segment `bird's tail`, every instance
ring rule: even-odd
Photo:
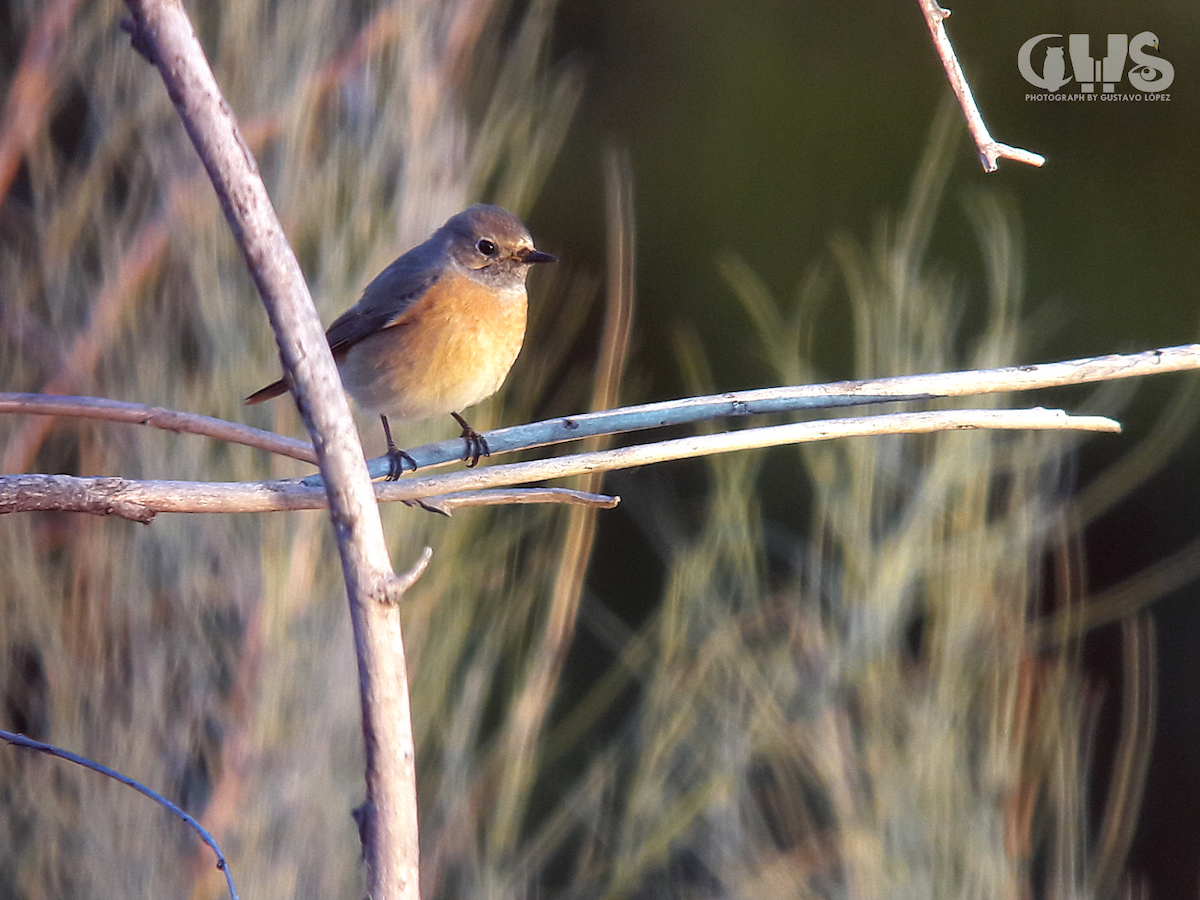
[[[247,405],[253,405],[279,396],[287,392],[288,388],[284,381],[280,379],[266,386],[247,397],[243,402]]]

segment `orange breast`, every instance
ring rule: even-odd
[[[496,293],[462,276],[440,279],[399,324],[383,330],[350,347],[339,364],[344,386],[363,410],[413,420],[461,411],[494,394],[504,381],[522,346],[526,324],[527,302],[525,289]]]

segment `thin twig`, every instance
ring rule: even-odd
[[[1004,158],[1039,167],[1044,164],[1045,158],[1038,154],[997,142],[993,139],[985,125],[969,86],[943,24],[944,19],[950,16],[950,11],[941,7],[936,0],[917,0],[931,34],[935,50],[941,60],[950,84],[964,113],[969,131],[976,146],[985,172],[996,171],[998,159]]]
[[[217,868],[223,872],[232,899],[239,900],[228,863],[216,841],[194,818],[159,793],[137,781],[107,766],[53,745],[34,740],[23,735],[0,729],[0,738],[10,744],[39,752],[68,761],[106,776],[134,789],[162,806],[192,828],[213,851],[217,860]]]
[[[393,603],[398,602],[403,596],[422,576],[432,558],[433,552],[431,547],[425,546],[415,563],[406,572],[394,576],[390,584],[389,598]]]
[[[559,504],[570,506],[580,506],[595,509],[610,509],[619,505],[619,498],[602,494],[561,488],[528,488],[524,489],[495,489],[449,493],[420,498],[420,507],[449,516],[457,509],[497,505]]]
[[[101,398],[6,392],[0,392],[0,413],[13,413],[95,419],[146,426],[183,433],[196,434],[275,453],[315,465],[316,457],[311,444],[263,430],[211,417],[142,404],[124,402]]]
[[[945,410],[816,421],[718,433],[595,452],[406,479],[374,485],[379,502],[412,501],[453,492],[521,484],[726,452],[848,437],[974,429],[1003,430],[1069,430],[1120,432],[1119,423],[1100,416],[1069,416],[1063,410],[1028,409],[1024,410]],[[323,508],[328,500],[323,490],[297,481],[214,483],[170,481],[134,481],[117,478],[82,478],[59,475],[0,475],[0,513],[42,510],[85,512],[147,521],[159,512],[215,513],[258,512]]]

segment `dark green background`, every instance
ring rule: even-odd
[[[531,221],[540,242],[582,271],[602,271],[603,225],[599,148],[607,142],[629,148],[634,176],[638,234],[638,302],[633,363],[643,392],[623,399],[632,402],[683,393],[667,335],[682,322],[705,343],[718,390],[772,384],[743,314],[716,270],[716,255],[731,250],[749,262],[783,305],[791,302],[806,271],[828,257],[829,240],[843,231],[867,244],[880,216],[902,207],[946,83],[915,2],[823,5],[766,0],[736,3],[566,0],[559,14],[555,49],[560,62],[582,66],[587,86],[577,121]],[[1029,362],[1189,343],[1200,331],[1196,276],[1200,271],[1200,3],[1073,3],[955,3],[947,27],[995,139],[1042,153],[1049,161],[1041,170],[1009,162],[985,176],[964,136],[930,258],[958,275],[968,304],[981,305],[985,293],[978,248],[958,199],[981,187],[1009,198],[1025,229],[1025,306],[1053,309],[1055,328],[1044,333]],[[1195,585],[1155,605],[1160,651],[1159,727],[1132,868],[1159,898],[1195,896],[1200,865],[1200,660]],[[1108,33],[1137,33],[1152,30],[1176,72],[1168,103],[1030,102],[1016,62],[1020,44],[1039,33],[1088,33],[1098,56]],[[1087,532],[1088,585],[1096,591],[1119,581],[1194,538],[1200,527],[1200,467],[1191,441],[1163,472]],[[638,509],[639,492],[627,490],[624,510],[605,518],[595,571],[615,566],[621,582],[593,577],[593,588],[603,595],[653,590],[655,559],[628,536],[651,512]],[[1178,376],[1145,381],[1122,416],[1124,436],[1092,440],[1079,461],[1080,483],[1135,445],[1154,420]],[[1089,659],[1104,705],[1102,728],[1115,725],[1120,695],[1116,629],[1105,629],[1089,642]],[[850,337],[834,309],[822,321],[817,363],[829,378],[848,376]],[[790,530],[804,526],[786,494],[765,509]],[[1098,781],[1107,776],[1103,747],[1095,767]],[[662,492],[645,491],[641,503],[659,502]],[[690,480],[681,466],[678,487],[686,494]],[[1080,402],[1083,391],[1057,401]]]

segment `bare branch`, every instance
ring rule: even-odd
[[[1009,391],[1023,391],[1200,369],[1200,343],[1156,349],[1133,354],[1117,354],[1043,364],[760,389],[664,401],[547,420],[487,432],[492,456],[595,436],[692,423],[709,419],[966,396]],[[309,444],[235,423],[162,408],[96,398],[0,393],[0,413],[41,412],[43,403],[56,414],[131,422],[228,440],[303,460],[311,450]],[[462,440],[455,438],[408,449],[422,470],[460,461]],[[386,456],[368,462],[372,478],[385,477],[389,466]],[[305,484],[321,486],[319,474],[307,478]]]
[[[601,434],[619,433],[690,423],[707,419],[978,395],[1010,391],[1024,391],[1200,369],[1200,344],[1189,344],[1123,355],[1117,354],[1052,363],[797,386],[775,387],[657,402],[554,419],[490,431],[486,436],[493,457],[508,452],[556,444]],[[461,460],[463,442],[456,438],[408,449],[420,470]],[[385,477],[390,466],[385,456],[368,463],[373,478]],[[319,486],[319,476],[312,476],[305,483]]]
[[[997,142],[993,139],[984,123],[969,86],[943,24],[944,19],[950,16],[950,11],[941,7],[936,0],[917,0],[930,31],[935,49],[943,64],[947,77],[964,113],[969,131],[976,145],[985,172],[996,171],[998,159],[1005,158],[1039,167],[1044,164],[1045,158],[1038,154]]]
[[[147,524],[163,508],[156,508],[152,498],[149,503],[129,497],[137,482],[117,477],[82,478],[73,476],[28,474],[0,476],[0,512],[49,511],[79,512],[105,516],[109,515]],[[143,485],[166,484],[170,482],[142,482]],[[149,492],[153,499],[155,493],[151,487]]]
[[[316,455],[310,444],[263,430],[207,416],[147,405],[100,398],[5,392],[0,392],[0,413],[14,413],[96,419],[146,426],[183,433],[198,434],[271,452],[316,465]]]
[[[642,445],[420,477],[374,485],[379,501],[416,501],[461,491],[472,491],[646,465],[671,460],[786,444],[848,437],[974,429],[1005,430],[1071,430],[1119,432],[1119,423],[1099,416],[1071,416],[1060,410],[1037,409],[1021,410],[945,410],[805,422],[690,437]],[[327,501],[323,490],[300,481],[233,483],[208,483],[173,481],[135,481],[113,478],[82,478],[59,475],[0,475],[0,513],[50,509],[120,515],[144,522],[158,512],[214,513],[275,511],[323,508]]]
[[[451,493],[420,498],[419,503],[422,508],[449,516],[457,509],[494,505],[519,505],[551,503],[600,509],[610,509],[619,505],[619,498],[602,494],[559,488],[530,488],[517,490],[507,489],[494,489]]]
[[[224,874],[231,897],[239,900],[227,861],[213,836],[190,815],[159,793],[137,781],[107,766],[53,745],[41,742],[16,733],[0,730],[0,738],[10,744],[39,752],[68,761],[106,776],[132,788],[165,808],[194,830],[213,851],[217,860],[217,866]]]
[[[280,350],[281,361],[316,451],[325,484],[348,595],[359,669],[366,765],[366,795],[362,831],[368,871],[368,894],[391,900],[417,900],[419,866],[414,756],[406,668],[398,612],[391,600],[396,584],[360,444],[324,333],[298,263],[286,239],[254,161],[179,0],[125,0],[134,20],[131,29],[135,47],[153,61],[213,184],[227,220],[265,304]]]

